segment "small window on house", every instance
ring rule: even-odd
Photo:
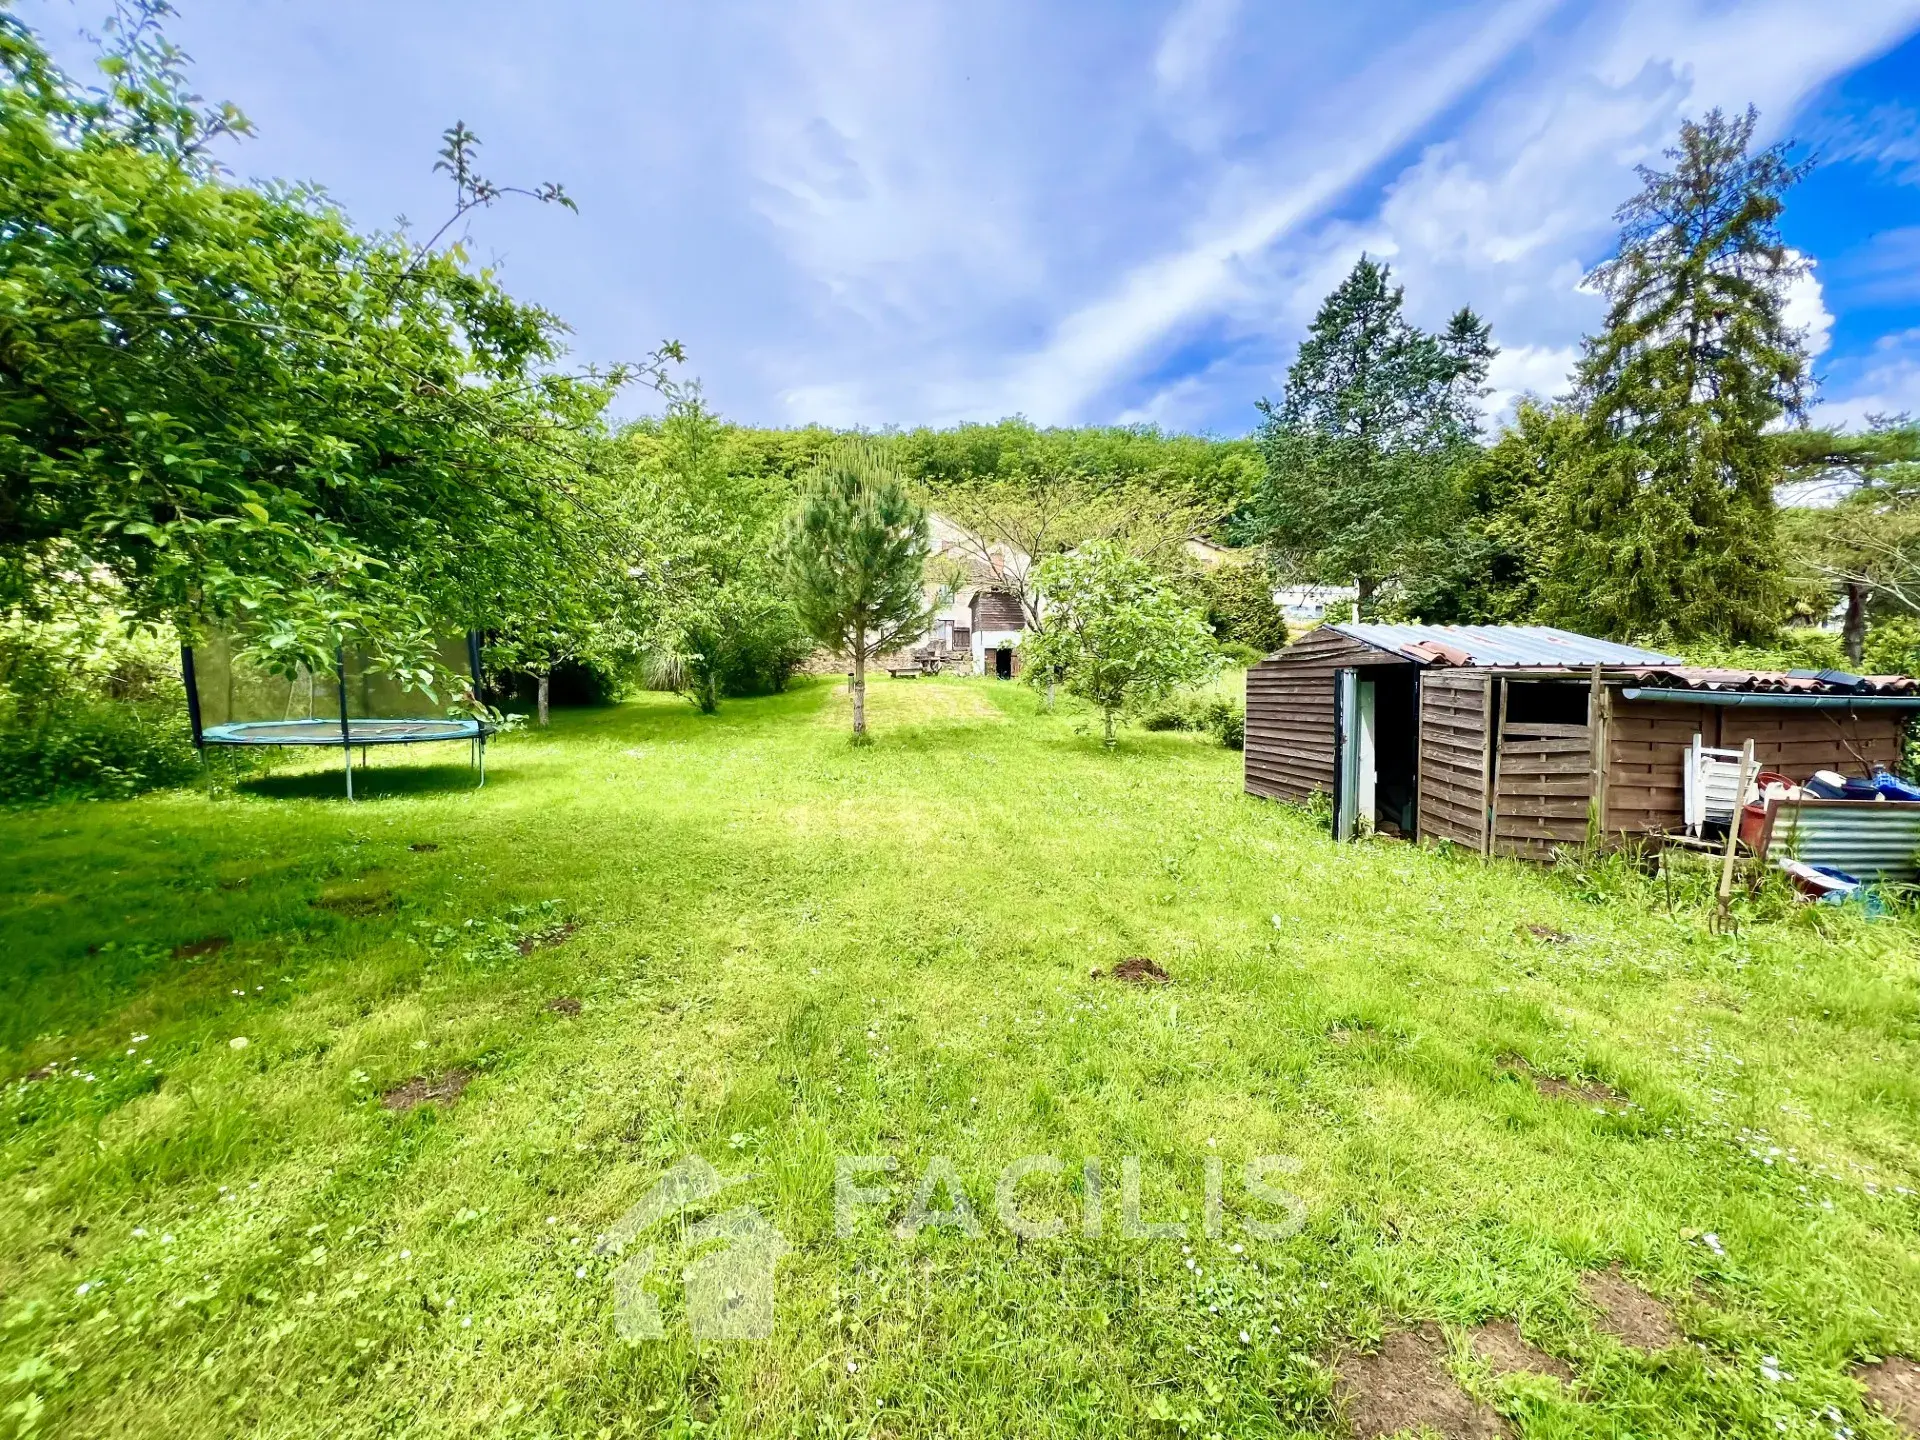
[[[1510,725],[1587,725],[1590,688],[1585,682],[1561,681],[1533,682],[1507,681],[1506,718]]]

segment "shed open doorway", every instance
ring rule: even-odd
[[[1364,669],[1341,669],[1336,676],[1336,747],[1335,837],[1344,841],[1360,831],[1373,830],[1410,837],[1414,834],[1418,745],[1417,677],[1411,666],[1371,666]]]
[[[1013,675],[1013,651],[1005,646],[994,650],[994,672],[996,679],[1011,679]]]

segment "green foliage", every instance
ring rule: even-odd
[[[865,738],[865,669],[871,657],[924,634],[933,617],[925,590],[931,553],[926,510],[909,493],[890,457],[868,441],[845,441],[812,471],[788,526],[783,552],[787,582],[799,620],[813,640],[851,658],[853,666],[853,733],[857,743]]]
[[[1068,692],[1094,705],[1102,714],[1105,744],[1113,746],[1117,719],[1179,690],[1209,680],[1219,669],[1219,657],[1202,613],[1147,561],[1112,542],[1100,541],[1046,561],[1039,568],[1039,584],[1048,601],[1049,623],[1045,631],[1027,636],[1021,648],[1029,679],[1058,676]]]
[[[966,424],[948,430],[914,429],[895,438],[890,449],[905,476],[926,486],[939,509],[968,504],[967,491],[999,487],[1028,492],[1045,483],[1070,486],[1079,496],[1135,497],[1193,512],[1192,528],[1231,537],[1245,527],[1262,469],[1254,441],[1166,434],[1151,426],[1042,428],[1015,417],[994,424]]]
[[[1478,403],[1493,350],[1486,325],[1469,310],[1459,311],[1442,334],[1428,335],[1404,319],[1402,288],[1390,284],[1390,268],[1363,256],[1349,276],[1326,298],[1290,370],[1280,403],[1260,402],[1266,417],[1259,436],[1266,469],[1259,511],[1277,572],[1288,581],[1357,585],[1365,609],[1382,587],[1402,585],[1418,572],[1429,545],[1446,534],[1454,516],[1452,471],[1476,435]]]
[[[1455,494],[1447,507],[1454,518],[1445,533],[1427,539],[1392,610],[1430,624],[1537,623],[1546,604],[1542,594],[1553,572],[1563,530],[1557,522],[1558,485],[1579,466],[1585,441],[1584,419],[1577,409],[1522,400],[1514,420],[1490,446],[1465,452],[1451,474]]]
[[[33,619],[16,610],[0,618],[0,802],[78,796],[122,797],[188,779],[197,768],[189,731],[177,644],[147,627],[129,625],[125,616],[93,595],[68,591],[57,594],[44,617]]]
[[[1239,702],[1222,695],[1177,695],[1142,711],[1139,720],[1140,728],[1151,732],[1184,731],[1209,733],[1226,748],[1237,751],[1244,748],[1245,707]]]
[[[1245,665],[1287,645],[1289,638],[1285,616],[1273,598],[1274,580],[1263,559],[1256,557],[1219,564],[1198,574],[1196,589],[1206,608],[1207,624],[1224,649],[1234,648],[1237,660]]]
[[[776,550],[795,482],[739,442],[743,433],[722,424],[692,387],[671,402],[664,417],[627,428],[612,448],[614,465],[624,472],[622,510],[642,536],[640,562],[633,567],[648,602],[650,631],[640,646],[652,656],[654,672],[706,713],[715,711],[723,697],[777,692],[813,648],[783,585]]]
[[[1804,269],[1778,234],[1784,194],[1806,171],[1778,145],[1750,154],[1756,112],[1732,119],[1714,110],[1700,123],[1684,123],[1670,172],[1639,167],[1644,189],[1617,214],[1623,226],[1618,252],[1588,278],[1611,302],[1605,330],[1587,342],[1577,383],[1586,414],[1586,455],[1558,478],[1555,509],[1562,540],[1542,596],[1544,613],[1607,635],[1681,639],[1717,634],[1744,641],[1769,635],[1785,614],[1785,587],[1775,534],[1774,487],[1782,476],[1779,455],[1765,433],[1780,417],[1799,413],[1811,382],[1801,337],[1784,319],[1784,287]]]
[[[1799,592],[1796,609],[1807,617],[1825,616],[1837,592],[1846,603],[1846,646],[1851,663],[1862,663],[1870,628],[1895,618],[1920,616],[1920,424],[1903,417],[1879,417],[1862,433],[1798,430],[1770,437],[1791,481],[1841,489],[1831,505],[1785,511],[1779,529],[1796,566],[1790,576]]]
[[[207,153],[210,142],[247,127],[233,110],[203,111],[187,90],[179,56],[152,25],[154,10],[134,11],[96,93],[68,81],[16,18],[0,18],[0,355],[0,603],[30,603],[52,556],[113,576],[134,617],[192,625],[207,616],[239,623],[277,665],[324,664],[342,639],[406,666],[446,621],[497,620],[471,611],[489,590],[489,564],[566,521],[575,447],[624,373],[568,376],[553,372],[563,327],[550,313],[515,302],[459,248],[359,233],[316,189],[233,184]],[[441,162],[455,185],[455,219],[507,192],[474,171],[475,137],[456,126]],[[566,204],[555,186],[520,193]]]

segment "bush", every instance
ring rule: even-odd
[[[65,796],[123,797],[190,779],[197,770],[176,651],[171,641],[149,630],[129,630],[113,609],[75,597],[41,620],[12,613],[0,620],[0,797],[9,802]]]
[[[1244,749],[1244,709],[1240,703],[1219,695],[1187,695],[1173,697],[1141,715],[1138,722],[1144,730],[1160,732],[1206,732],[1230,750]]]

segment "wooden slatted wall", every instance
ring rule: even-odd
[[[1683,757],[1696,732],[1709,747],[1736,749],[1752,737],[1759,765],[1802,781],[1821,768],[1851,775],[1867,774],[1875,764],[1898,767],[1903,712],[1888,710],[1845,712],[1796,708],[1734,707],[1622,700],[1617,693],[1608,698],[1605,826],[1609,835],[1683,830]]]
[[[1486,795],[1485,791],[1491,679],[1482,671],[1452,671],[1432,666],[1422,674],[1420,684],[1419,786],[1417,836],[1450,839],[1478,850],[1484,847]]]
[[[1593,761],[1591,730],[1587,724],[1510,723],[1502,719],[1497,746],[1493,852],[1545,859],[1557,845],[1582,845],[1588,837]]]
[[[1258,796],[1299,801],[1316,792],[1332,793],[1335,772],[1334,677],[1338,668],[1409,663],[1325,627],[1320,627],[1249,669],[1246,679],[1245,791]]]

